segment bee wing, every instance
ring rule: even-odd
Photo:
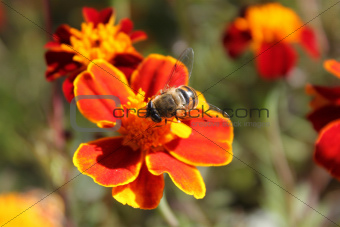
[[[187,49],[183,51],[179,58],[177,60],[174,66],[171,71],[168,82],[166,84],[162,91],[166,91],[167,90],[171,87],[178,87],[178,86],[186,84],[189,80],[192,71],[194,58],[194,52],[192,48],[187,48]],[[188,74],[188,79],[187,77]]]
[[[226,112],[215,106],[209,103],[206,103],[209,105],[209,109],[217,112],[223,116],[217,116],[219,115],[212,116],[214,117],[221,118],[219,117],[229,118],[230,118],[230,117],[227,112]]]
[[[213,121],[211,122],[218,121],[222,118],[229,118],[230,120],[230,117],[227,112],[226,112],[215,106],[206,102],[204,102],[204,109],[201,110],[198,106],[196,110],[199,112],[191,112],[192,116],[196,116],[194,117],[190,117],[189,111],[194,111],[192,110],[186,110],[185,113],[181,112],[176,113],[178,114],[177,116],[181,121],[185,120],[189,120],[193,118],[200,119],[202,119],[202,121]],[[210,116],[212,117],[210,118],[202,118],[202,111],[204,111],[208,110],[208,109],[210,110],[205,113]],[[215,113],[211,112],[211,110],[216,112]]]

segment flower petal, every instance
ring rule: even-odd
[[[164,88],[166,84],[169,80],[173,68],[176,63],[176,59],[169,56],[164,56],[156,54],[152,54],[145,58],[139,66],[133,73],[131,77],[131,85],[132,89],[137,90],[141,89],[146,92],[145,98],[151,97],[157,94],[160,90]],[[178,84],[172,84],[172,86],[187,84],[188,80],[188,75],[183,75],[183,79],[175,82]]]
[[[62,87],[63,92],[65,97],[68,102],[71,102],[74,97],[74,87],[73,83],[77,74],[74,74],[74,75],[67,77],[64,81]]]
[[[136,69],[143,59],[143,57],[139,55],[134,54],[130,54],[126,53],[127,54],[116,54],[116,55],[112,61],[112,64],[116,67],[121,71],[123,72],[127,79],[128,80],[129,80],[131,75],[135,69]]]
[[[120,25],[120,30],[118,30],[127,34],[131,34],[130,33],[133,29],[134,25],[133,27],[133,22],[128,18],[125,18],[121,19],[119,23]]]
[[[73,159],[74,164],[81,173],[89,176],[94,179],[95,182],[106,187],[113,187],[127,184],[135,180],[139,173],[141,166],[143,157],[142,152],[137,151],[133,151],[130,147],[122,145],[123,137],[108,137],[106,138],[97,140],[87,143],[81,144],[75,153]]]
[[[127,79],[122,72],[110,64],[103,60],[95,60],[88,65],[88,70],[78,75],[74,83],[75,88],[74,89],[75,96],[84,95],[113,95],[119,98],[121,104],[127,103],[129,96],[134,96],[133,91],[129,88]],[[115,122],[115,118],[113,115],[113,110],[115,109],[116,105],[112,99],[84,99],[78,101],[77,104],[80,111],[84,116],[93,122],[96,123],[100,121],[110,121]]]
[[[148,168],[151,173],[156,175],[160,175],[164,173],[168,173],[170,177],[176,186],[186,193],[193,196],[198,199],[203,198],[205,195],[206,190],[204,182],[201,175],[198,170],[194,166],[188,165],[178,160],[167,153],[162,151],[156,151],[152,152],[149,152],[146,157],[146,163]]]
[[[173,122],[175,123],[171,123],[171,132],[178,136],[178,137],[183,138],[188,138],[190,135],[192,131],[192,129],[187,125],[183,123],[179,123]]]
[[[141,31],[136,31],[132,32],[133,28],[133,23],[130,19],[126,18],[125,18],[120,21],[120,31],[125,33],[129,35],[132,42],[136,42],[141,41],[147,39],[147,35],[145,32]]]
[[[313,99],[310,103],[310,106],[314,109],[315,109],[328,105],[332,104],[333,105],[340,105],[340,87],[334,87],[320,86],[307,84],[306,89],[306,93],[315,97]]]
[[[183,122],[193,129],[188,139],[177,138],[164,145],[164,146],[170,153],[172,155],[178,159],[186,163],[197,166],[214,166],[225,165],[231,162],[232,158],[232,149],[231,145],[233,138],[233,127],[229,118],[214,118],[204,117],[200,117]],[[216,115],[215,111],[209,111],[208,114]]]
[[[164,179],[162,175],[158,176],[151,174],[148,170],[144,164],[137,178],[137,179],[130,183],[125,185],[112,188],[112,196],[118,201],[123,204],[127,204],[135,208],[148,209],[153,209],[157,207],[163,195],[164,183]]]
[[[110,19],[113,14],[113,9],[111,8],[106,8],[100,11],[97,11],[96,9],[88,7],[83,7],[83,15],[86,22],[88,23],[92,22],[93,23],[95,27],[100,23],[101,23],[105,24],[109,22]]]
[[[69,25],[64,24],[64,25],[59,26],[56,31],[53,35],[53,39],[57,42],[70,45],[71,29]]]
[[[48,81],[51,81],[59,77],[68,75],[71,72],[75,71],[81,67],[81,64],[77,62],[73,61],[73,59],[74,53],[63,52],[55,51],[49,50],[51,51],[47,51],[45,55],[45,59],[47,64],[47,69],[45,74]]]
[[[331,60],[327,60],[324,62],[324,66],[327,71],[340,78],[340,62],[335,61],[337,60],[329,59]]]
[[[331,105],[327,105],[312,112],[306,117],[312,122],[313,126],[316,131],[319,131],[329,123],[334,120],[339,119],[340,115],[340,106]]]
[[[135,31],[131,33],[130,34],[130,38],[134,43],[137,42],[145,40],[149,37],[147,35],[144,31],[138,30],[136,31]]]
[[[308,54],[315,58],[319,58],[320,56],[316,38],[314,31],[309,27],[305,25],[301,31],[301,45],[304,47]]]
[[[282,41],[278,43],[263,43],[257,53],[256,64],[257,62],[257,67],[261,76],[266,79],[277,79],[286,76],[295,64],[296,60],[296,55],[295,50],[289,44]]]
[[[64,25],[59,26],[56,31],[52,36],[54,41],[52,41],[48,42],[45,46],[45,48],[54,49],[60,49],[60,45],[63,44],[70,45],[71,29],[68,25],[64,24]]]
[[[316,144],[314,156],[314,160],[321,166],[327,170],[335,177],[340,180],[340,120],[337,120],[330,123],[322,129],[316,142]]]
[[[243,30],[239,29],[235,22],[233,23],[227,27],[225,33],[223,37],[223,42],[225,49],[229,55],[229,56],[233,58],[237,58],[240,54],[242,54],[249,45],[251,40],[251,35],[249,30]]]

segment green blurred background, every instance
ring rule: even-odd
[[[100,9],[111,6],[115,7],[117,19],[130,17],[135,24],[135,28],[146,31],[149,40],[137,43],[136,48],[145,56],[152,52],[177,57],[187,46],[195,50],[195,62],[190,85],[200,91],[204,91],[222,78],[227,77],[204,93],[208,102],[223,108],[266,108],[270,110],[270,117],[232,118],[233,122],[269,122],[270,127],[235,127],[235,139],[233,143],[234,160],[228,166],[200,168],[207,187],[207,193],[205,199],[197,200],[181,191],[166,177],[166,198],[181,226],[335,226],[318,212],[322,213],[335,222],[340,223],[340,185],[314,164],[312,157],[314,144],[317,134],[305,117],[310,110],[308,104],[311,98],[305,94],[305,85],[309,83],[327,85],[339,84],[338,80],[323,69],[323,59],[340,57],[340,5],[333,7],[310,23],[317,33],[322,56],[319,61],[312,60],[298,47],[299,56],[297,65],[288,79],[271,82],[263,81],[258,75],[253,61],[235,72],[254,55],[249,51],[235,62],[226,55],[222,43],[222,35],[226,25],[237,15],[240,9],[248,4],[263,3],[268,1],[176,0],[134,0],[96,1],[84,0],[78,1],[50,0],[52,31],[64,22],[79,29],[82,21],[81,7],[86,6]],[[81,142],[86,142],[102,135],[77,132],[71,128],[69,121],[69,104],[64,100],[64,112],[61,116],[64,123],[66,144],[58,146],[58,137],[54,134],[52,92],[61,85],[61,81],[50,83],[45,80],[44,44],[52,37],[42,29],[47,29],[46,1],[28,0],[3,1],[13,9],[1,3],[5,20],[0,32],[0,65],[1,69],[0,98],[1,111],[0,136],[0,192],[21,191],[37,188],[50,192],[63,185],[56,193],[62,196],[66,205],[66,226],[169,226],[158,210],[145,211],[122,205],[111,198],[111,190],[95,184],[91,178],[81,175],[72,180],[78,173],[72,162],[73,153]],[[294,9],[306,23],[337,1],[317,0],[278,1]],[[78,115],[79,125],[90,125],[82,116]],[[309,204],[314,210],[303,203]]]

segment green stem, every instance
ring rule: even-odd
[[[279,123],[279,114],[280,92],[281,88],[275,89],[269,96],[267,103],[270,109],[271,120],[270,123],[270,127],[268,127],[268,136],[271,142],[271,146],[272,150],[271,155],[273,162],[280,179],[288,191],[293,190],[294,186],[294,178],[286,157],[282,140],[281,139],[281,131]]]
[[[281,86],[276,86],[269,96],[267,100],[267,106],[269,107],[270,117],[271,115],[270,127],[268,127],[267,132],[270,143],[271,149],[270,156],[272,160],[275,169],[281,182],[282,182],[284,189],[291,193],[293,192],[294,188],[294,177],[290,167],[289,166],[287,158],[284,149],[283,143],[281,137],[281,131],[279,123],[279,118],[280,96],[283,89]],[[292,206],[293,206],[292,201],[292,196],[286,192],[287,211],[290,218],[291,216],[290,223],[292,225],[295,221],[293,217],[295,215],[291,213],[293,211]]]
[[[164,218],[167,223],[172,227],[178,227],[179,225],[179,223],[177,219],[173,213],[170,207],[167,202],[165,195],[163,195],[163,198],[162,198],[158,207],[158,209]]]

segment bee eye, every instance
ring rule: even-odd
[[[147,107],[149,108],[147,109],[151,109],[154,108],[153,105],[152,101],[149,102]]]

